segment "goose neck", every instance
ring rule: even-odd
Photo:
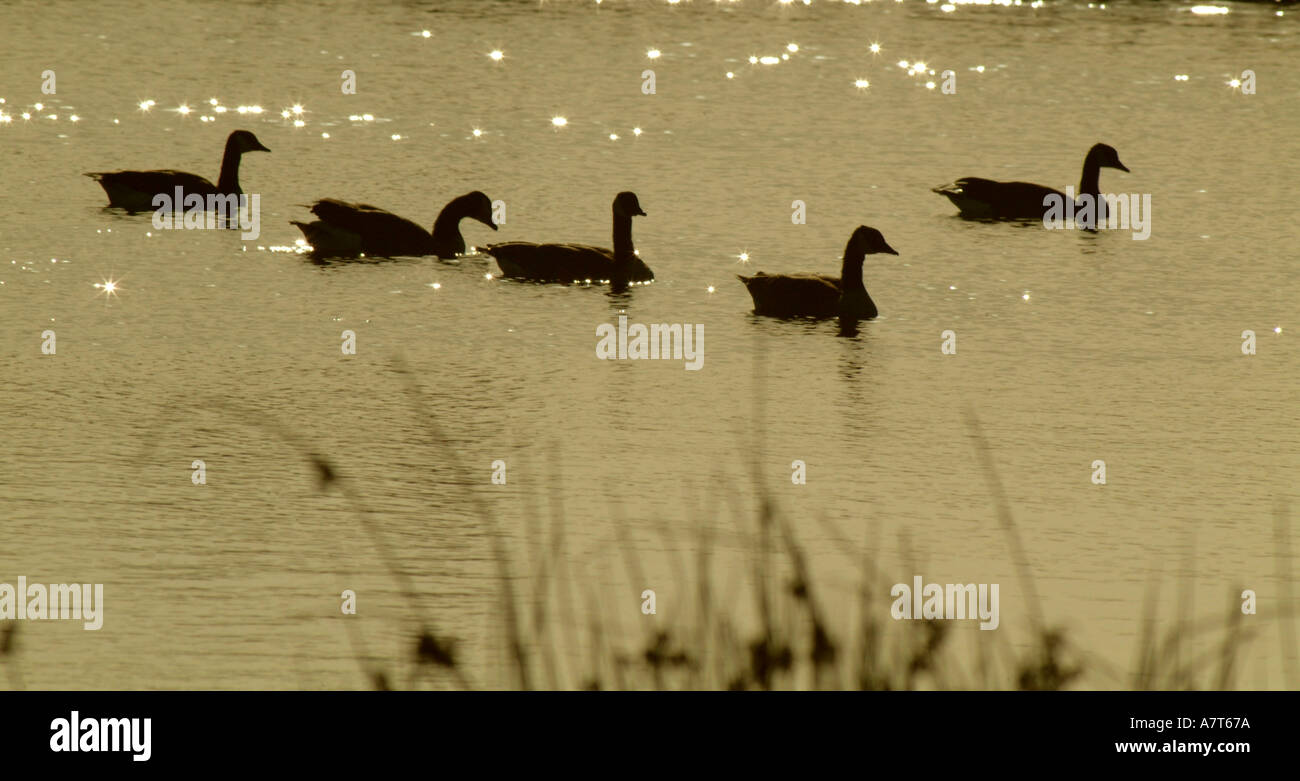
[[[238,148],[235,141],[232,139],[227,142],[223,157],[218,184],[218,188],[222,194],[242,194],[238,180],[238,172],[242,153]]]
[[[464,241],[459,228],[460,221],[465,216],[460,205],[453,201],[443,208],[436,219],[431,234],[433,243],[436,247],[443,248],[454,254],[464,253],[465,249]]]
[[[843,262],[841,277],[842,290],[865,290],[863,279],[863,264],[865,260],[865,253],[861,251],[851,251],[846,249]]]
[[[616,260],[630,260],[634,255],[634,248],[632,238],[632,216],[623,214],[615,213],[613,217],[613,247]]]
[[[1078,193],[1081,195],[1086,194],[1094,196],[1098,195],[1100,190],[1099,183],[1100,164],[1090,155],[1085,161],[1083,166]]]

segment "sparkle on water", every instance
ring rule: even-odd
[[[120,288],[120,280],[115,280],[110,277],[101,282],[93,283],[93,287],[99,289],[104,295],[106,299],[110,297],[116,297]]]
[[[565,127],[568,121],[566,117],[560,116],[556,116],[552,118],[551,122],[554,127]]]
[[[504,55],[503,51],[499,50],[493,50],[487,56],[494,61],[499,62],[504,59]]]

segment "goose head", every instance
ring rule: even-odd
[[[493,209],[491,199],[481,191],[473,191],[456,199],[460,201],[461,211],[461,216],[471,218],[482,223],[495,231],[499,228],[493,220]]]
[[[636,195],[632,192],[628,191],[624,191],[619,193],[614,200],[613,205],[613,212],[615,216],[622,216],[626,217],[639,216],[646,216],[646,214],[641,208]]]
[[[1131,172],[1120,160],[1117,152],[1112,146],[1102,143],[1098,143],[1091,148],[1087,156],[1087,160],[1092,162],[1098,167],[1106,167],[1118,169],[1127,172]]]
[[[252,132],[244,130],[236,130],[229,135],[227,143],[227,148],[232,148],[240,154],[247,152],[256,151],[270,152],[271,150],[260,143],[256,137]]]
[[[886,254],[899,255],[885,240],[879,230],[866,226],[859,226],[852,235],[845,250],[845,257],[864,256],[868,254]]]

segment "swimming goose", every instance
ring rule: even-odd
[[[754,302],[754,314],[780,317],[841,317],[855,319],[876,318],[878,311],[863,285],[862,267],[866,254],[899,254],[886,243],[878,229],[860,225],[851,236],[844,251],[841,277],[818,274],[771,275],[761,272],[751,277],[736,275],[746,286]]]
[[[1024,182],[1000,182],[981,178],[967,177],[941,187],[932,188],[933,192],[946,196],[959,209],[962,217],[1005,219],[1041,219],[1048,209],[1043,200],[1051,195],[1059,196],[1063,205],[1067,196],[1054,189]],[[1084,162],[1081,180],[1076,196],[1090,194],[1098,204],[1100,168],[1108,167],[1130,172],[1120,161],[1116,150],[1109,145],[1097,143],[1089,151]]]
[[[569,283],[584,281],[609,281],[614,289],[622,289],[632,282],[647,282],[654,279],[654,274],[635,253],[632,240],[632,217],[645,215],[635,194],[626,190],[618,194],[612,203],[613,223],[613,249],[577,244],[538,244],[526,242],[507,242],[487,246],[484,251],[495,258],[504,276],[536,281]]]
[[[250,131],[237,130],[228,135],[218,181],[215,186],[206,178],[190,173],[174,170],[92,172],[84,174],[100,183],[110,199],[109,206],[123,208],[131,212],[153,211],[153,197],[160,193],[174,198],[176,188],[181,187],[184,195],[197,194],[205,198],[209,195],[242,195],[238,180],[238,170],[242,154],[251,151],[270,152]]]
[[[303,232],[318,257],[355,257],[362,254],[379,257],[432,255],[442,258],[452,258],[466,251],[466,244],[460,232],[459,223],[464,218],[472,218],[496,231],[497,227],[492,218],[492,202],[483,192],[473,191],[452,200],[441,210],[430,233],[411,221],[372,205],[353,203],[331,198],[318,200],[308,207],[320,220],[309,223],[290,221]]]

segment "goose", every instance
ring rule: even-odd
[[[495,258],[504,276],[535,281],[570,283],[582,281],[610,281],[612,287],[623,290],[630,282],[650,282],[655,275],[635,253],[632,240],[632,217],[645,215],[634,192],[619,192],[612,203],[613,225],[613,249],[577,244],[540,244],[525,242],[506,242],[487,246],[483,251]]]
[[[488,196],[478,190],[452,199],[441,211],[435,221],[431,232],[423,229],[418,224],[375,206],[328,198],[318,200],[306,207],[320,219],[310,223],[290,221],[302,231],[317,257],[356,257],[361,254],[380,257],[433,255],[442,258],[452,258],[466,251],[466,244],[460,232],[459,222],[464,218],[475,219],[495,231],[497,227],[492,218],[492,203]]]
[[[119,207],[131,212],[154,211],[153,197],[160,193],[173,198],[176,188],[180,187],[185,195],[197,194],[205,198],[210,195],[242,195],[238,180],[238,173],[241,157],[246,152],[256,151],[271,152],[249,130],[235,130],[227,139],[218,181],[215,186],[206,178],[187,172],[172,170],[89,172],[84,175],[93,179],[101,185],[109,197],[109,207]]]
[[[862,266],[867,254],[899,254],[886,242],[879,230],[866,226],[859,226],[851,236],[844,250],[841,276],[812,274],[771,275],[761,272],[751,277],[736,275],[748,290],[754,302],[754,314],[781,317],[838,317],[854,319],[870,319],[878,316],[877,308],[864,287],[862,276]]]
[[[1049,187],[1023,182],[1001,182],[975,177],[968,177],[940,187],[932,188],[933,192],[943,195],[955,204],[963,217],[1002,219],[1042,219],[1049,207],[1043,202],[1048,196],[1055,195],[1062,199],[1059,203],[1065,203],[1066,195]],[[1099,199],[1099,173],[1101,168],[1107,167],[1129,172],[1128,168],[1120,162],[1117,151],[1109,145],[1098,143],[1091,148],[1085,158],[1077,195],[1092,195],[1094,203],[1105,203]]]

